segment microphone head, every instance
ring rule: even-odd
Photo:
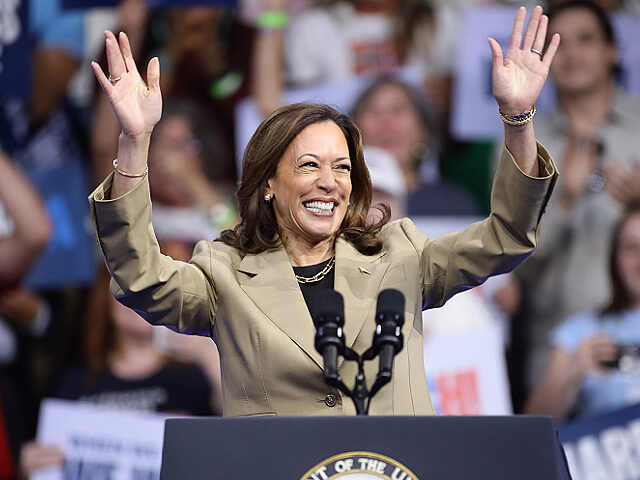
[[[340,327],[344,326],[344,303],[343,296],[338,292],[334,290],[323,290],[318,295],[313,305],[312,317],[315,325],[318,326],[322,325],[328,322],[335,322],[339,328]]]
[[[398,289],[385,289],[379,293],[377,300],[376,313],[376,322],[379,323],[385,319],[393,319],[397,326],[402,326],[404,322],[404,314],[405,300],[403,295]]]

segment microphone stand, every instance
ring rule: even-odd
[[[324,375],[325,383],[339,390],[354,402],[357,415],[368,415],[371,400],[378,391],[391,380],[393,358],[403,347],[401,328],[404,321],[404,298],[399,290],[387,289],[379,293],[376,311],[376,321],[377,325],[372,346],[361,355],[346,346],[342,328],[344,324],[344,308],[342,296],[334,290],[327,291],[322,298],[322,308],[314,318],[314,323],[317,323],[317,332],[315,340],[315,347],[324,357]],[[347,387],[338,373],[337,359],[340,354],[347,361],[357,361],[358,367],[353,390]],[[380,356],[380,364],[377,376],[370,390],[367,389],[364,367],[364,361],[373,360],[376,356]]]
[[[380,371],[377,375],[371,390],[367,390],[364,368],[364,361],[373,360],[377,355],[373,347],[369,348],[363,355],[360,355],[349,347],[345,347],[344,352],[344,356],[345,360],[354,361],[358,362],[358,372],[355,377],[355,382],[353,390],[348,388],[339,375],[325,376],[325,382],[343,393],[353,400],[357,415],[368,415],[370,403],[373,397],[380,389],[383,386],[391,380],[391,375],[383,375]]]

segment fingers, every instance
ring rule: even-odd
[[[34,472],[34,470],[61,464],[65,461],[64,454],[59,447],[52,445],[44,445],[34,441],[24,443],[20,451],[20,469],[25,477]]]
[[[501,48],[498,42],[492,38],[488,38],[491,50],[492,55],[493,67],[494,71],[497,68],[502,67],[503,63],[503,53]]]
[[[107,77],[102,70],[102,69],[98,63],[92,60],[91,65],[97,80],[107,95],[110,91],[108,88],[113,87]]]
[[[526,15],[526,11],[525,7],[520,7],[516,15],[508,49],[508,51],[515,51],[519,49],[521,44],[523,27]]]
[[[559,46],[560,42],[560,35],[556,32],[552,37],[551,41],[549,44],[542,60],[542,62],[548,69],[551,64]]]
[[[544,51],[545,41],[546,43],[546,37],[548,25],[548,17],[545,15],[541,15],[538,25],[537,31],[531,48],[532,48],[541,52]]]
[[[137,69],[132,53],[129,41],[127,35],[123,32],[119,32],[119,44],[125,65],[127,71],[137,73]]]
[[[127,70],[120,48],[119,44],[114,35],[111,31],[107,30],[105,32],[106,41],[105,39],[109,73],[110,78],[116,78],[123,75]]]
[[[537,37],[538,27],[539,26],[542,13],[542,9],[540,6],[536,6],[533,11],[526,30],[524,38],[523,47],[522,47],[524,51],[528,51],[533,47],[534,41]]]
[[[153,57],[149,62],[147,69],[147,84],[149,91],[154,92],[160,92],[160,66],[158,57]]]

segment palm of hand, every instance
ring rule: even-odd
[[[502,68],[494,70],[493,77],[493,85],[494,95],[499,104],[511,107],[515,113],[523,112],[531,108],[537,99],[546,79],[548,71],[535,53],[533,58],[531,55],[520,55],[524,52],[519,51],[514,55],[507,54]]]
[[[152,129],[160,119],[162,111],[162,101],[159,83],[159,62],[157,58],[150,59],[147,69],[147,83],[144,82],[137,69],[131,50],[127,36],[121,32],[118,42],[111,31],[105,32],[107,56],[110,75],[108,79],[99,65],[93,61],[92,67],[97,78],[114,110],[124,134],[132,138],[151,133]]]
[[[522,6],[516,16],[507,53],[503,60],[502,49],[494,39],[490,39],[493,61],[492,79],[493,85],[493,93],[502,111],[508,114],[517,114],[528,110],[532,107],[539,95],[546,80],[551,62],[559,45],[559,38],[557,34],[553,36],[544,57],[534,52],[543,50],[546,38],[548,18],[542,14],[542,7],[536,7],[533,12],[523,39],[522,34],[526,12]]]
[[[146,133],[150,133],[154,125],[160,120],[162,109],[162,98],[159,90],[155,91],[149,90],[137,72],[129,72],[116,84],[117,88],[112,89],[107,95],[125,134],[131,137],[135,137]]]

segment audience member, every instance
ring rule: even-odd
[[[0,479],[12,478],[14,471],[13,465],[17,457],[17,445],[27,437],[28,427],[28,400],[22,387],[25,380],[18,366],[18,334],[38,335],[46,328],[49,320],[48,306],[35,295],[19,287],[20,281],[46,244],[51,232],[51,226],[42,202],[37,193],[5,154],[0,149],[0,209],[2,213],[0,244]]]
[[[382,213],[376,205],[383,203],[387,204],[390,208],[390,221],[402,218],[407,216],[406,212],[407,208],[406,201],[407,190],[404,177],[393,155],[381,148],[369,146],[363,147],[363,152],[371,180],[372,186],[372,193],[371,208],[367,219],[369,223],[374,223],[378,221],[382,218]]]
[[[579,0],[563,2],[549,12],[549,34],[560,33],[562,42],[550,70],[557,92],[558,109],[536,120],[536,133],[562,170],[557,194],[552,197],[541,225],[539,245],[534,255],[514,272],[524,286],[523,325],[527,345],[526,390],[530,391],[540,380],[549,353],[548,334],[561,320],[579,311],[599,308],[606,303],[609,290],[609,280],[606,274],[607,251],[614,225],[622,213],[624,204],[640,196],[640,137],[636,134],[640,120],[640,101],[617,88],[613,80],[618,57],[613,30],[605,12],[593,3]]]
[[[208,415],[212,413],[213,392],[212,387],[201,369],[192,365],[178,363],[163,355],[154,344],[153,327],[131,310],[119,304],[111,295],[108,288],[109,276],[105,269],[97,282],[90,298],[84,325],[84,363],[68,370],[58,386],[55,397],[123,409],[168,413],[180,415]],[[30,441],[21,448],[21,471],[26,477],[38,468],[63,462],[64,454],[57,447]]]
[[[439,174],[437,128],[434,124],[433,116],[419,93],[403,82],[389,77],[383,77],[370,84],[356,101],[353,110],[353,115],[361,130],[364,146],[381,148],[392,154],[401,170],[404,178],[407,190],[407,212],[409,216],[430,215],[479,215],[479,209],[475,201],[469,193],[461,187],[441,179]]]
[[[248,93],[247,82],[253,35],[253,29],[238,19],[238,9],[220,6],[199,5],[185,6],[147,12],[143,0],[123,0],[120,11],[120,29],[134,35],[131,46],[133,54],[140,65],[146,64],[146,59],[156,56],[160,59],[162,71],[162,90],[164,99],[186,99],[199,104],[210,116],[211,130],[215,130],[219,160],[214,170],[204,169],[217,181],[236,182],[236,174],[233,152],[234,148],[234,111],[237,101]],[[114,146],[120,130],[114,115],[102,95],[97,95],[92,140],[95,177],[102,179],[112,168],[111,164],[116,154]]]
[[[605,11],[610,13],[615,12],[636,14],[640,13],[640,2],[637,0],[593,0],[595,4],[596,4]],[[568,0],[548,0],[546,5],[550,8],[555,8],[562,3],[566,2]]]
[[[179,242],[188,243],[189,254],[198,240],[204,238],[216,238],[221,231],[233,225],[236,219],[236,212],[232,200],[232,184],[221,182],[212,182],[206,172],[213,172],[222,163],[228,160],[219,140],[220,136],[204,111],[190,101],[167,101],[163,108],[163,118],[152,135],[149,153],[149,177],[151,193],[154,201],[153,224],[160,243]]]
[[[252,91],[262,113],[266,115],[282,104],[281,91],[284,85],[299,86],[346,79],[356,75],[368,74],[373,75],[388,74],[400,66],[408,66],[418,70],[425,79],[426,90],[433,102],[442,109],[448,108],[451,62],[454,57],[455,41],[454,29],[455,17],[445,4],[437,5],[417,0],[398,1],[392,0],[343,0],[319,2],[315,6],[289,20],[287,11],[290,0],[266,0],[263,12],[257,16],[258,35],[256,39]]]
[[[38,194],[0,148],[0,204],[11,227],[1,229],[10,232],[8,235],[0,237],[0,292],[17,285],[22,277],[37,258],[38,253],[43,249],[51,233],[51,226],[42,202]]]
[[[568,318],[554,330],[551,337],[553,348],[543,380],[524,408],[526,413],[554,415],[559,422],[574,416],[578,417],[607,412],[640,402],[640,203],[636,202],[629,207],[614,231],[609,257],[609,272],[612,288],[611,300],[604,310],[577,314]]]

